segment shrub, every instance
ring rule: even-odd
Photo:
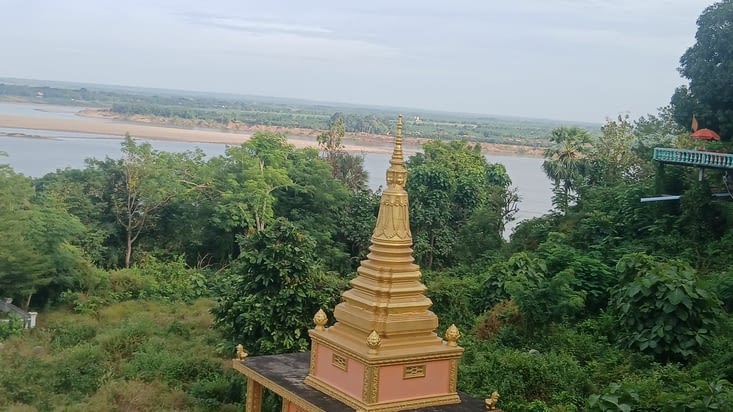
[[[189,302],[201,297],[209,295],[205,277],[200,271],[187,267],[184,255],[177,256],[174,261],[162,262],[148,254],[134,269],[141,277],[149,282],[145,291],[146,297],[169,300]]]
[[[538,254],[546,262],[548,275],[556,275],[563,272],[571,276],[569,286],[575,291],[585,295],[585,309],[592,314],[597,313],[608,306],[609,290],[615,281],[611,268],[596,257],[567,245],[567,238],[564,234],[553,232],[548,235],[548,240],[539,247]]]
[[[199,379],[207,379],[221,372],[221,362],[199,355],[175,352],[164,349],[160,351],[148,351],[136,352],[123,369],[123,376],[149,381],[160,380],[165,382],[172,387],[182,387]]]
[[[572,290],[571,284],[575,281],[573,275],[567,271],[563,271],[550,278],[530,279],[517,276],[506,282],[506,288],[521,311],[525,325],[529,331],[542,330],[552,322],[558,322],[577,314],[584,308],[585,293]]]
[[[9,412],[36,412],[40,411],[36,407],[19,403],[15,403],[17,404],[12,404],[7,407],[6,411]]]
[[[49,366],[46,362],[34,357],[21,356],[15,353],[11,354],[5,354],[1,352],[2,357],[0,360],[4,366],[3,373],[0,373],[0,410],[4,407],[6,402],[12,403],[37,404],[49,395],[48,392],[52,390],[48,371]]]
[[[697,380],[683,386],[684,389],[662,395],[662,399],[666,405],[665,411],[733,411],[733,385],[727,381],[722,379],[714,381]]]
[[[97,336],[97,339],[101,344],[102,349],[111,357],[116,359],[125,358],[129,358],[142,344],[148,340],[150,336],[154,335],[157,328],[152,322],[145,320],[135,320],[119,328],[113,330],[108,334]]]
[[[521,279],[527,282],[537,283],[542,279],[547,271],[547,268],[544,261],[536,258],[525,252],[521,252],[513,255],[506,261],[493,264],[482,275],[484,282],[479,299],[480,309],[487,310],[500,302],[509,298],[509,294],[505,288],[506,281],[514,279]]]
[[[67,410],[82,412],[91,411],[161,411],[178,411],[191,410],[192,403],[183,391],[168,388],[165,384],[158,382],[143,382],[135,379],[127,381],[121,380],[110,381],[84,403],[72,408],[63,408]]]
[[[234,405],[241,396],[236,394],[237,384],[240,392],[245,388],[241,375],[222,367],[222,360],[212,355],[216,335],[210,328],[211,318],[207,311],[214,302],[199,300],[190,305],[152,302],[123,302],[99,308],[96,314],[99,320],[95,321],[86,316],[64,311],[46,313],[44,318],[50,327],[39,327],[30,332],[6,341],[0,355],[0,398],[0,411],[23,404],[41,411],[94,411],[98,410],[151,411],[200,410],[204,408],[219,410],[242,410]],[[193,385],[201,401],[186,393]],[[225,381],[232,382],[228,390]]]
[[[716,334],[707,344],[704,356],[696,359],[696,363],[691,369],[694,374],[704,380],[713,381],[722,378],[733,382],[733,349],[733,318],[729,315],[722,318]]]
[[[186,338],[190,338],[191,334],[192,327],[177,320],[174,320],[167,328],[167,333],[179,336]]]
[[[701,286],[692,268],[681,262],[658,262],[644,254],[625,255],[618,263],[617,270],[621,275],[623,280],[622,285],[613,291],[613,306],[618,315],[618,325],[622,333],[621,338],[629,347],[652,354],[663,359],[689,359],[709,340],[719,314],[719,302]]]
[[[588,412],[630,412],[635,405],[639,402],[639,394],[631,387],[615,383],[611,383],[602,394],[597,394],[591,395],[588,399]]]
[[[597,319],[585,321],[580,327],[574,327],[570,325],[558,325],[539,337],[532,347],[544,353],[559,350],[572,357],[581,366],[588,370],[587,374],[593,385],[603,386],[623,375],[637,369],[631,363],[628,351],[619,348],[611,342],[602,334],[588,329],[588,324],[598,324]]]
[[[142,298],[146,297],[147,292],[152,288],[152,279],[144,276],[139,271],[133,268],[123,269],[114,271],[109,274],[110,294],[112,301],[119,301]]]
[[[456,324],[461,330],[466,330],[473,326],[478,311],[475,302],[480,286],[475,276],[468,275],[462,276],[437,272],[429,272],[424,277],[424,282],[428,288],[427,295],[433,303],[431,310],[437,314],[441,323],[441,330],[452,324]]]
[[[505,407],[509,403],[521,404],[536,400],[551,404],[566,404],[570,402],[579,405],[583,403],[587,395],[584,390],[588,385],[587,372],[569,355],[562,353],[551,353],[534,354],[485,343],[473,342],[467,339],[463,345],[466,350],[460,366],[460,389],[476,396],[485,396],[496,390],[501,394],[502,410],[511,411]]]
[[[242,403],[244,396],[244,391],[246,384],[244,377],[241,374],[227,370],[222,375],[199,381],[193,383],[188,390],[187,393],[201,405],[209,409],[220,409],[221,405]]]
[[[0,341],[7,339],[13,336],[20,336],[24,329],[24,320],[18,317],[12,315],[4,319],[0,319]]]
[[[50,373],[52,377],[51,382],[56,393],[62,393],[77,399],[95,392],[101,384],[101,379],[105,372],[103,364],[104,357],[102,351],[97,347],[87,344],[80,344],[64,351],[49,365],[51,369]]]
[[[711,387],[704,389],[709,383],[699,380],[692,372],[674,364],[654,364],[647,366],[644,370],[634,371],[625,375],[619,374],[620,380],[609,384],[598,393],[590,396],[588,400],[588,407],[590,411],[627,411],[650,412],[667,411],[671,412],[684,411],[730,410],[730,408],[717,409],[694,406],[696,402],[704,399],[706,394],[712,398],[723,400],[730,393],[724,383],[715,390]]]
[[[65,304],[79,314],[90,315],[96,315],[100,307],[101,307],[109,303],[109,299],[100,295],[91,295],[81,292],[77,292],[65,291],[60,294],[59,301],[60,303]]]
[[[517,306],[510,300],[500,302],[496,305],[480,319],[476,328],[476,336],[485,340],[494,338],[503,327],[509,325],[516,326],[521,323],[521,315]]]
[[[557,322],[576,315],[584,306],[586,292],[573,289],[572,285],[577,283],[572,271],[566,270],[550,276],[545,260],[521,251],[511,256],[507,261],[491,265],[483,275],[485,279],[479,300],[481,306],[491,307],[503,300],[510,298],[520,310],[524,324],[525,332],[532,332],[542,329],[552,322]]]
[[[546,215],[525,220],[520,222],[515,228],[512,233],[510,239],[509,247],[513,252],[517,252],[536,249],[541,243],[545,241],[549,233],[556,224],[557,217],[552,215]]]
[[[68,321],[51,326],[50,330],[52,334],[51,345],[55,350],[71,347],[84,342],[88,342],[96,336],[97,331],[96,326],[84,323],[76,323]]]
[[[708,286],[720,299],[726,312],[733,312],[733,271],[729,271],[716,274],[707,279],[706,282]]]

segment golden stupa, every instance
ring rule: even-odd
[[[402,116],[399,115],[394,149],[386,175],[387,187],[382,194],[377,221],[371,240],[370,253],[357,270],[358,275],[350,282],[351,288],[342,294],[342,302],[334,309],[335,325],[326,328],[323,316],[316,316],[316,328],[309,331],[312,343],[309,373],[305,380],[307,384],[361,411],[393,411],[460,402],[456,389],[458,362],[464,350],[456,344],[460,334],[453,324],[446,332],[444,340],[437,335],[438,317],[429,310],[433,302],[423,294],[427,289],[421,282],[420,267],[414,263],[410,226],[408,194],[405,189],[407,178],[402,143]]]

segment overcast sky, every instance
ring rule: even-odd
[[[379,0],[362,1],[124,0],[0,0],[0,76],[247,94],[476,113],[597,122],[627,112],[636,118],[668,103],[675,87],[683,83],[676,70],[681,54],[694,43],[697,16],[714,0],[433,0],[411,1]]]

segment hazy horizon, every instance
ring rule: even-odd
[[[400,111],[433,114],[471,118],[471,119],[492,118],[508,120],[518,120],[555,123],[569,123],[588,126],[600,127],[602,122],[592,122],[580,120],[543,118],[512,115],[502,115],[490,113],[477,113],[427,109],[416,107],[403,107],[373,104],[351,103],[279,96],[252,95],[223,92],[216,92],[204,90],[191,90],[144,87],[133,85],[73,82],[61,80],[11,78],[12,77],[0,77],[0,83],[5,82],[10,84],[33,87],[78,88],[83,87],[101,90],[128,92],[134,94],[143,91],[147,93],[168,93],[172,95],[192,97],[192,95],[203,95],[210,97],[236,100],[253,99],[270,100],[277,103],[289,103],[307,105],[317,105],[342,109],[349,108],[365,110],[372,109],[387,111]]]
[[[475,3],[463,0],[450,6],[434,1],[392,3],[383,0],[367,3],[315,1],[309,3],[210,1],[205,8],[193,0],[132,0],[123,4],[86,0],[70,0],[65,2],[8,0],[0,33],[12,41],[0,45],[4,61],[1,77],[211,93],[221,93],[379,107],[408,108],[453,113],[596,123],[625,112],[637,118],[667,104],[676,86],[685,83],[676,70],[680,55],[694,43],[697,16],[713,1],[623,0],[572,0]]]

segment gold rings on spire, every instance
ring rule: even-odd
[[[392,156],[390,160],[390,166],[387,171],[386,176],[386,181],[388,186],[388,190],[396,186],[399,189],[404,189],[407,177],[407,171],[404,165],[403,142],[403,119],[402,115],[399,115],[397,125],[397,132]]]

